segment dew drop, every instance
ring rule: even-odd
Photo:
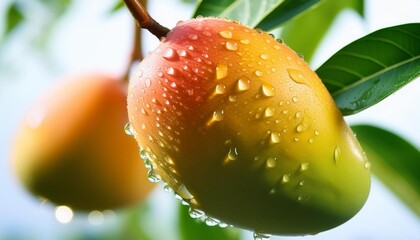
[[[229,42],[226,42],[225,46],[227,50],[234,51],[238,50],[238,46],[236,42],[232,42],[228,41]]]
[[[232,102],[236,102],[237,98],[235,95],[229,95],[229,101]]]
[[[309,163],[307,162],[303,162],[305,163],[301,163],[300,166],[299,170],[302,172],[303,172],[307,170],[308,170],[309,166]]]
[[[219,111],[214,111],[211,118],[210,119],[207,123],[207,126],[209,126],[216,122],[219,122],[223,120],[224,116],[224,111],[222,110],[217,110]]]
[[[273,168],[277,165],[277,161],[276,158],[273,158],[271,157],[267,159],[266,162],[266,166],[269,168]]]
[[[233,227],[232,225],[227,224],[223,222],[219,222],[218,226],[221,228],[225,228],[230,226]]]
[[[193,40],[197,40],[198,38],[199,37],[195,34],[190,34],[189,37],[189,39]]]
[[[137,70],[136,72],[136,76],[139,78],[143,76],[143,71],[141,70]]]
[[[153,168],[152,166],[150,170],[149,168],[148,174],[147,176],[149,181],[153,183],[156,183],[161,181],[161,178],[159,174],[157,174]]]
[[[275,88],[272,86],[268,84],[263,84],[261,88],[262,92],[263,95],[267,97],[273,97],[275,94]]]
[[[225,30],[226,31],[222,31],[219,33],[221,37],[222,36],[223,38],[230,39],[231,39],[233,35],[232,32]]]
[[[172,67],[168,67],[166,73],[169,75],[175,75],[175,69]]]
[[[151,79],[149,78],[148,77],[145,81],[146,88],[149,88],[151,85]]]
[[[315,139],[311,138],[307,141],[312,144],[314,141],[314,140]]]
[[[238,159],[239,153],[238,155],[238,151],[236,147],[232,147],[234,148],[230,148],[228,153],[227,158],[229,160],[233,160],[231,161]]]
[[[256,70],[255,73],[256,76],[259,77],[263,76],[263,72],[258,70]]]
[[[218,95],[225,94],[226,92],[226,85],[222,84],[217,84],[215,90],[215,94]]]
[[[129,122],[124,126],[124,130],[126,134],[130,136],[134,136],[135,134],[134,129],[131,123]]]
[[[241,43],[245,45],[247,45],[251,42],[250,41],[249,39],[244,39],[240,40]]]
[[[264,117],[267,118],[272,117],[274,115],[275,109],[272,107],[267,107],[264,112]]]
[[[218,225],[220,221],[216,219],[209,217],[207,217],[204,221],[207,226],[214,226]]]
[[[266,54],[261,54],[260,57],[261,59],[266,60],[270,57]]]
[[[254,240],[270,240],[270,235],[268,234],[256,233],[256,231],[253,235]]]
[[[183,199],[188,200],[193,199],[194,197],[189,191],[183,183],[178,189],[177,192]]]
[[[270,143],[275,144],[280,142],[281,141],[281,137],[280,133],[274,132],[273,131],[270,135]]]
[[[174,192],[173,189],[168,185],[170,184],[164,183],[163,188],[165,192],[169,193],[173,193]]]
[[[296,128],[296,131],[300,133],[307,131],[310,127],[311,126],[307,123],[308,122],[302,121],[302,123],[298,124]]]
[[[364,164],[364,168],[366,169],[370,169],[371,167],[371,163],[368,161],[367,160]]]
[[[299,202],[307,201],[312,197],[308,194],[301,194],[297,199]]]
[[[304,81],[303,73],[301,71],[294,69],[287,69],[289,76],[294,82],[301,84],[305,84],[305,79]]]
[[[290,180],[290,174],[283,174],[281,181],[283,184],[288,183]]]
[[[340,147],[337,145],[334,150],[333,156],[334,158],[334,162],[337,166],[339,164],[341,151]]]
[[[196,209],[190,207],[188,212],[189,212],[190,217],[194,219],[200,218],[200,217],[204,216],[204,212],[202,210]]]
[[[179,59],[178,53],[172,48],[167,48],[163,53],[163,58],[164,58],[171,61],[175,61]]]
[[[226,77],[227,77],[228,73],[228,69],[227,65],[223,64],[219,64],[216,68],[216,80],[220,80]]]
[[[281,38],[276,38],[276,41],[281,44],[284,44],[284,40]]]
[[[187,51],[183,49],[179,50],[179,56],[184,57],[188,56],[187,55]]]
[[[222,121],[223,119],[223,114],[224,114],[223,110],[219,111],[214,111],[213,114],[213,119],[216,121]]]
[[[292,97],[292,101],[295,103],[297,103],[299,100],[297,96],[293,96],[295,97]]]
[[[250,89],[251,85],[251,83],[249,79],[240,78],[237,82],[237,90],[240,92],[245,91],[249,89]]]
[[[314,133],[316,136],[319,136],[320,134],[321,133],[317,130],[315,130]]]

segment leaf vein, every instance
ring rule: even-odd
[[[343,51],[338,55],[345,55],[354,57],[366,60],[368,60],[384,68],[388,67],[387,66],[386,64],[380,61],[378,60],[380,59],[376,59],[368,55],[360,53],[344,51]]]
[[[413,61],[420,59],[420,55],[419,55],[397,63],[389,66],[389,67],[386,68],[371,74],[363,77],[349,85],[346,86],[332,93],[331,92],[332,96],[336,96],[339,94],[357,86],[364,83],[365,82],[388,71],[392,70],[399,67],[400,66]]]

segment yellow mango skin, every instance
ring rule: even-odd
[[[124,82],[111,77],[99,75],[87,75],[70,78],[55,86],[39,99],[29,110],[16,136],[12,157],[12,164],[18,178],[25,187],[36,195],[45,198],[58,205],[66,205],[76,210],[98,210],[119,208],[134,204],[144,199],[154,186],[144,177],[147,171],[142,162],[138,157],[138,150],[136,142],[124,133],[124,126],[128,121],[126,110],[126,86]]]
[[[177,24],[157,48],[140,63],[130,82],[128,98],[129,120],[136,132],[135,136],[144,157],[151,161],[155,172],[195,209],[203,210],[207,215],[228,224],[257,232],[284,235],[296,235],[313,234],[336,227],[354,216],[361,208],[367,199],[370,187],[370,165],[356,139],[337,108],[332,98],[318,77],[296,53],[267,34],[228,20],[212,18],[199,18]]]

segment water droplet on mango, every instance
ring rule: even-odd
[[[271,157],[266,160],[266,164],[267,168],[273,168],[277,165],[277,161],[276,158],[273,158]]]
[[[227,39],[231,39],[233,35],[231,31],[222,31],[218,34],[220,34],[221,37],[222,35],[222,37]]]
[[[227,50],[234,51],[238,50],[238,46],[236,42],[232,42],[228,41],[229,42],[226,42],[225,46]]]
[[[175,61],[179,59],[178,53],[172,48],[169,48],[165,49],[165,50],[162,55],[163,57],[164,58],[171,61]]]
[[[305,80],[302,72],[296,69],[287,69],[289,76],[294,82],[301,84],[305,84]]]
[[[248,90],[251,86],[251,83],[249,79],[244,78],[240,78],[237,82],[237,90],[240,92]]]
[[[261,87],[262,94],[267,97],[273,97],[275,94],[275,88],[271,85],[267,84],[263,84]]]
[[[220,80],[226,77],[227,77],[228,73],[228,69],[227,65],[223,64],[219,64],[216,68],[216,80]]]

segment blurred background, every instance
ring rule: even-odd
[[[22,25],[0,41],[0,240],[21,239],[162,239],[174,240],[182,239],[179,230],[178,219],[179,203],[172,194],[166,193],[161,185],[156,188],[143,204],[129,208],[111,211],[84,213],[73,213],[64,208],[59,208],[47,202],[42,202],[30,194],[20,186],[10,167],[10,151],[15,132],[30,104],[52,84],[70,75],[86,73],[106,73],[118,75],[124,74],[131,54],[133,22],[131,15],[125,8],[111,13],[115,0],[90,1],[74,0],[63,16],[58,18],[49,12],[37,1],[20,0],[24,11],[30,12]],[[363,209],[350,221],[332,230],[313,236],[303,237],[306,239],[420,239],[420,218],[413,213],[379,181],[374,177],[369,198]],[[380,28],[412,22],[420,22],[420,0],[365,0],[365,18],[361,19],[356,13],[349,11],[342,12],[315,54],[310,64],[315,69],[336,51],[352,41]],[[420,83],[417,79],[380,103],[354,116],[345,118],[350,123],[369,123],[396,132],[420,149],[420,103],[418,95],[420,91]],[[177,21],[189,19],[195,9],[193,1],[170,0],[160,1],[149,1],[148,8],[152,16],[163,25],[169,28],[174,27]],[[143,33],[144,47],[142,52],[146,53],[156,47],[159,42],[150,33]],[[0,15],[3,20],[11,0],[2,0],[0,4]],[[241,239],[252,239],[252,232],[240,231]],[[4,24],[0,24],[0,33],[5,32]],[[272,239],[289,239],[286,237],[272,237]],[[47,4],[54,1],[39,1]]]

